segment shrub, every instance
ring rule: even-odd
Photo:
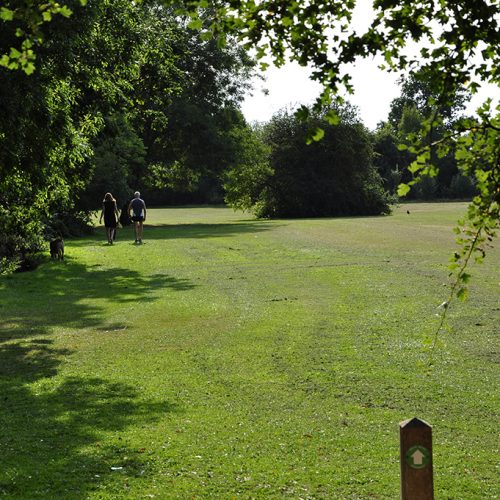
[[[233,184],[238,186],[238,192],[227,198],[231,205],[238,208],[246,207],[251,204],[256,215],[263,217],[306,217],[356,215],[376,215],[390,213],[391,198],[383,188],[382,180],[372,164],[373,151],[368,131],[356,118],[351,107],[341,110],[341,123],[336,126],[329,125],[320,115],[303,121],[286,111],[279,112],[264,128],[262,137],[270,152],[268,161],[242,165],[230,172]],[[318,142],[306,144],[309,131],[320,127],[324,130],[324,137]]]

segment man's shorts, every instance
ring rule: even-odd
[[[132,216],[131,219],[132,222],[140,222],[144,221],[144,217],[142,216]]]

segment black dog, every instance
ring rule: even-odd
[[[64,260],[64,243],[63,238],[59,237],[49,242],[51,243],[50,244],[50,250],[51,258],[53,259]]]

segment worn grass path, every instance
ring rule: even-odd
[[[0,495],[9,498],[319,498],[332,499],[399,498],[399,422],[416,415],[434,425],[434,463],[436,499],[482,499],[498,497],[499,345],[499,249],[491,249],[484,265],[474,268],[469,302],[452,304],[449,321],[452,330],[444,333],[431,370],[425,340],[437,325],[436,306],[447,297],[447,258],[454,247],[452,227],[466,205],[449,203],[402,206],[391,217],[262,221],[222,208],[150,209],[143,246],[133,246],[131,229],[120,230],[115,246],[107,247],[102,227],[94,237],[67,241],[65,263],[47,261],[37,271],[0,278]]]

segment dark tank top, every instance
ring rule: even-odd
[[[103,202],[104,212],[104,220],[105,226],[111,227],[115,227],[116,225],[116,221],[115,210],[116,202],[111,200],[107,201],[109,200]]]

